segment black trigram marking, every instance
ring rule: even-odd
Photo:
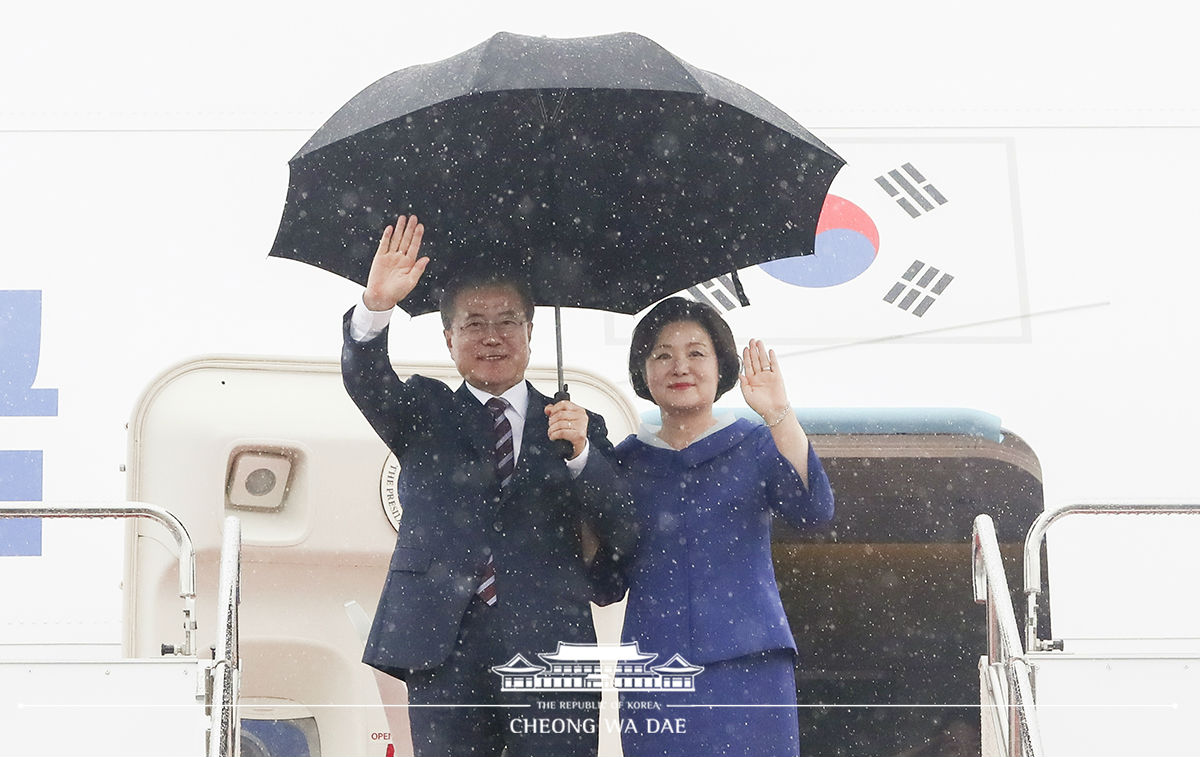
[[[939,206],[947,203],[947,199],[910,163],[905,163],[898,169],[891,170],[887,174],[876,177],[876,181],[913,219],[936,208],[934,201]]]
[[[888,292],[883,299],[887,303],[892,303],[918,317],[923,316],[938,296],[942,294],[955,277],[916,259],[910,266],[900,279]],[[912,307],[915,301],[917,305]]]
[[[726,274],[688,288],[685,292],[693,299],[710,305],[722,312],[729,312],[738,307],[739,303],[736,287],[731,274]]]

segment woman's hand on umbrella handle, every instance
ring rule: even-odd
[[[779,361],[773,349],[769,351],[761,340],[752,339],[743,351],[742,371],[739,375],[739,381],[746,403],[770,425],[791,411]]]
[[[384,231],[372,263],[362,303],[371,311],[389,310],[409,295],[418,282],[429,261],[428,257],[418,257],[424,228],[415,215],[407,217],[400,215],[395,226],[388,226]]]

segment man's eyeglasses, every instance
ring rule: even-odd
[[[500,337],[507,338],[514,336],[524,328],[528,322],[518,318],[506,318],[495,321],[480,319],[471,319],[463,324],[456,326],[456,330],[462,335],[472,339],[483,338],[494,329]]]

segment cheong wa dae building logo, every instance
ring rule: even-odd
[[[659,654],[640,651],[636,642],[613,644],[580,644],[560,642],[556,651],[536,654],[546,665],[533,664],[519,653],[506,663],[490,669],[502,678],[502,691],[588,691],[614,688],[623,691],[668,691],[695,692],[694,680],[705,668],[690,664],[678,653],[659,666],[649,667]]]

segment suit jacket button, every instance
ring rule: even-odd
[[[502,532],[504,528],[504,524],[500,521],[495,521],[493,524],[493,529],[498,533]]]

